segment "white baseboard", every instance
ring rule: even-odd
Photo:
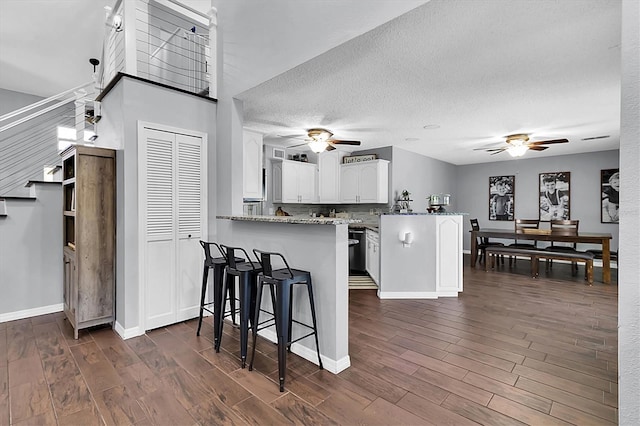
[[[0,314],[0,323],[5,322],[28,318],[36,316],[59,312],[63,312],[63,303],[59,303],[61,304],[57,304],[34,308],[18,311],[2,314]]]
[[[140,336],[145,334],[144,330],[141,330],[140,327],[133,327],[126,330],[120,323],[116,321],[114,329],[119,336],[124,340],[130,339],[131,338]]]
[[[321,357],[324,369],[336,375],[350,366],[350,358],[348,355],[338,360],[331,359],[326,356],[321,354]],[[291,352],[292,352],[313,363],[318,365],[317,353],[315,349],[304,346],[296,342],[291,345]],[[277,337],[274,330],[267,329],[259,331],[259,335],[274,343],[277,342]],[[248,359],[250,359],[250,348],[248,349],[249,355]]]
[[[391,292],[379,291],[378,295],[380,299],[437,299],[440,295],[435,292]]]

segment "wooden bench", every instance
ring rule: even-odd
[[[593,264],[594,254],[587,252],[577,252],[556,251],[541,249],[533,249],[510,247],[504,247],[496,246],[486,248],[485,271],[488,271],[489,264],[494,269],[495,261],[495,256],[503,255],[510,256],[520,256],[529,257],[531,261],[531,277],[536,278],[539,274],[539,259],[545,259],[562,260],[574,262],[585,262],[585,278],[591,286],[593,282]]]

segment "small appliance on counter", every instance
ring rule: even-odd
[[[429,202],[429,206],[427,209],[429,213],[438,212],[446,212],[444,206],[448,206],[450,203],[450,194],[433,194],[426,198]]]
[[[263,209],[263,202],[259,201],[255,201],[249,202],[245,201],[243,204],[243,214],[246,216],[251,216],[262,215]]]

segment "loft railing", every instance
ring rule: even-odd
[[[94,82],[89,82],[4,115],[0,116],[0,195],[23,195],[28,191],[23,188],[28,180],[44,180],[44,170],[53,168],[60,163],[59,154],[58,126],[75,130],[75,140],[82,140],[87,110],[92,111],[95,95]]]
[[[216,13],[214,8],[206,15],[175,0],[119,0],[107,14],[103,53],[99,78],[103,88],[120,72],[140,77],[193,93],[215,98],[217,96],[215,70]]]

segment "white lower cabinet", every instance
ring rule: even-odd
[[[288,203],[313,203],[316,199],[316,165],[304,162],[284,160],[273,161],[273,202]]]
[[[379,285],[380,258],[379,241],[379,233],[368,229],[366,232],[366,244],[367,244],[365,265],[366,269],[373,281]]]

